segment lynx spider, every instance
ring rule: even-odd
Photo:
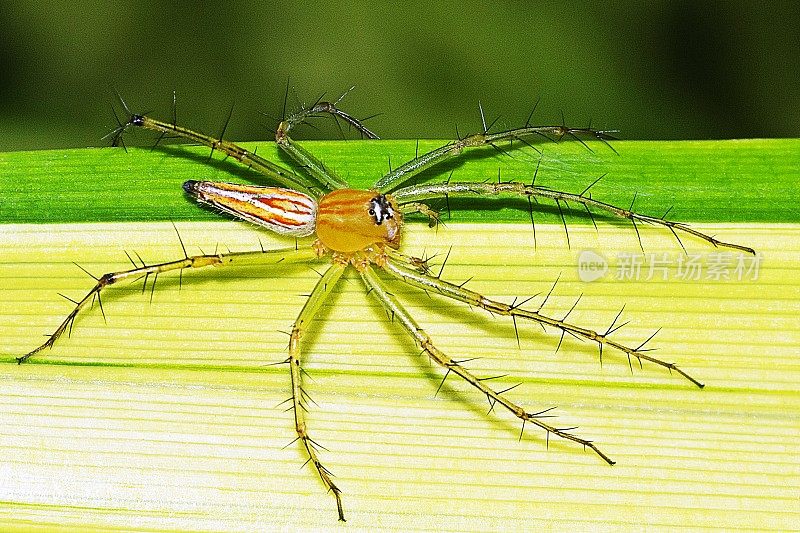
[[[429,218],[432,227],[438,220],[438,214],[425,202],[452,197],[489,198],[504,196],[580,204],[591,214],[592,209],[632,221],[667,227],[677,238],[680,231],[716,245],[754,254],[752,248],[720,241],[682,223],[642,214],[597,200],[585,193],[577,194],[519,182],[453,182],[405,185],[409,180],[425,170],[460,155],[468,148],[490,146],[500,150],[497,143],[518,141],[531,147],[526,139],[539,137],[554,140],[587,137],[607,143],[614,138],[600,130],[559,126],[532,126],[529,119],[523,127],[492,133],[483,120],[483,131],[448,143],[390,170],[368,190],[354,190],[338,175],[289,136],[290,130],[308,119],[325,114],[345,122],[366,138],[378,138],[363,123],[340,109],[337,102],[318,101],[287,117],[280,121],[275,136],[277,145],[298,164],[299,173],[283,168],[231,142],[198,133],[171,122],[158,121],[146,115],[131,113],[124,101],[119,98],[127,117],[112,133],[116,146],[130,126],[160,132],[160,139],[169,134],[211,147],[254,169],[281,186],[257,186],[205,181],[186,181],[183,189],[198,201],[283,235],[298,237],[315,236],[312,246],[188,256],[185,250],[181,259],[104,274],[83,298],[73,302],[76,306],[43,344],[16,360],[21,363],[50,347],[71,327],[80,310],[100,297],[100,293],[109,285],[176,270],[247,263],[303,262],[327,258],[330,263],[306,301],[291,330],[288,359],[291,381],[291,401],[297,436],[326,489],[335,497],[339,521],[345,521],[341,491],[319,458],[318,444],[310,437],[306,426],[300,342],[309,324],[333,290],[347,268],[354,267],[368,291],[407,332],[428,357],[447,371],[458,375],[486,396],[492,406],[501,405],[525,423],[530,423],[551,434],[590,449],[611,466],[615,463],[592,442],[546,422],[548,410],[530,413],[506,397],[507,390],[496,391],[434,345],[426,333],[387,288],[386,278],[500,315],[529,320],[569,335],[596,343],[602,355],[604,347],[621,352],[629,359],[654,363],[680,375],[702,389],[703,384],[673,364],[651,356],[644,347],[651,337],[634,348],[611,339],[616,320],[602,333],[542,313],[542,305],[536,310],[522,309],[523,302],[509,305],[486,297],[432,274],[426,260],[399,253],[405,215],[418,214]]]

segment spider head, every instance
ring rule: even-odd
[[[373,218],[376,225],[378,226],[382,225],[384,221],[393,219],[395,215],[395,211],[394,207],[385,194],[379,194],[371,199],[369,203],[368,214]]]
[[[375,245],[387,245],[394,248],[399,247],[402,227],[402,213],[398,210],[393,197],[371,190],[339,189],[325,195],[319,201],[316,228],[317,236],[324,246],[336,252],[349,253],[364,250]]]

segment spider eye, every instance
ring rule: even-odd
[[[385,220],[394,218],[394,210],[391,204],[388,200],[385,195],[381,194],[371,199],[368,211],[369,215],[373,218],[376,225],[381,225]]]

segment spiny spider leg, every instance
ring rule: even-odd
[[[404,214],[408,214],[419,213],[429,218],[429,227],[434,227],[441,223],[442,223],[438,212],[426,204],[419,202],[407,202],[399,206]]]
[[[338,99],[336,103],[318,101],[309,108],[305,108],[281,121],[276,132],[276,143],[309,174],[325,186],[329,190],[348,188],[349,184],[317,158],[289,137],[289,131],[296,125],[303,123],[307,118],[325,113],[344,120],[354,127],[364,136],[371,139],[378,139],[376,135],[369,130],[358,120],[337,108]]]
[[[445,281],[435,276],[423,273],[412,265],[408,266],[391,257],[384,266],[384,270],[396,278],[410,285],[442,294],[442,295],[497,314],[531,320],[543,325],[550,326],[570,335],[597,343],[601,351],[604,346],[616,349],[626,354],[630,362],[631,357],[636,358],[639,363],[643,360],[656,364],[679,374],[702,389],[703,384],[679,368],[673,363],[669,363],[646,354],[642,348],[646,342],[635,348],[619,343],[609,338],[612,328],[604,334],[544,315],[540,311],[532,311],[489,299],[475,292]]]
[[[559,141],[566,136],[580,140],[580,136],[588,136],[604,142],[615,139],[605,132],[588,128],[571,128],[564,126],[528,126],[491,134],[487,132],[470,135],[462,139],[450,142],[441,147],[416,157],[410,161],[392,170],[375,183],[375,188],[385,193],[390,192],[414,176],[435,165],[453,157],[460,155],[465,148],[485,146],[505,141],[519,140],[526,143],[525,137],[539,136],[552,140]]]
[[[179,137],[208,146],[223,153],[237,160],[267,177],[284,186],[305,192],[317,197],[328,190],[324,182],[311,182],[309,178],[297,174],[261,157],[254,153],[231,142],[209,136],[172,123],[160,121],[141,114],[131,114],[123,102],[127,114],[129,119],[113,132],[117,137],[121,136],[129,127],[134,126],[169,134],[173,134]]]
[[[79,312],[88,303],[98,300],[101,305],[100,294],[105,288],[124,280],[136,280],[144,276],[157,275],[164,272],[210,266],[219,266],[237,264],[270,263],[307,261],[317,256],[310,247],[298,248],[294,247],[283,249],[260,251],[235,252],[207,255],[186,256],[178,260],[139,267],[123,271],[107,273],[96,279],[96,284],[83,298],[75,303],[75,307],[44,343],[25,355],[17,358],[19,364],[25,362],[31,357],[47,348],[51,348],[55,343],[67,330],[71,330],[72,325]]]
[[[421,201],[445,197],[481,197],[503,195],[513,195],[530,198],[545,198],[561,202],[573,202],[581,204],[588,208],[595,208],[634,222],[639,221],[669,228],[683,247],[675,231],[677,230],[695,236],[717,247],[726,247],[755,255],[755,251],[750,247],[721,241],[710,235],[705,234],[682,223],[642,214],[604,202],[596,200],[589,195],[570,193],[517,182],[487,182],[481,183],[460,182],[414,185],[397,189],[393,194],[400,205],[407,204],[416,205]],[[416,206],[413,210],[421,211]]]
[[[304,393],[302,389],[301,349],[300,341],[308,326],[324,302],[330,295],[345,269],[345,264],[334,263],[322,276],[310,295],[294,324],[290,337],[288,361],[290,365],[293,407],[298,438],[303,444],[313,465],[324,485],[335,497],[340,521],[345,521],[341,498],[341,490],[333,483],[332,474],[321,463],[316,449],[318,445],[309,437],[306,425],[305,416],[306,407],[303,402]]]
[[[611,466],[615,463],[606,455],[592,442],[573,435],[569,430],[561,429],[541,421],[542,413],[528,413],[525,409],[509,400],[504,396],[486,385],[484,381],[472,374],[457,362],[435,347],[430,338],[405,309],[386,289],[383,283],[371,267],[367,267],[360,273],[368,289],[379,301],[388,313],[397,318],[402,325],[429,357],[444,368],[456,374],[486,395],[491,404],[499,403],[524,422],[530,422],[546,431],[566,440],[570,440],[592,450]]]
[[[322,101],[320,97],[313,105],[308,108],[304,107],[299,111],[285,118],[287,125],[286,131],[299,124],[306,123],[306,119],[316,117],[323,113],[331,115],[336,119],[340,118],[346,122],[360,133],[362,137],[370,139],[379,139],[379,136],[367,128],[362,121],[345,112],[337,107],[340,101],[351,91],[356,87],[352,87],[334,102]]]

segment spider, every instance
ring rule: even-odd
[[[589,449],[611,466],[615,463],[596,444],[573,433],[571,429],[559,428],[546,422],[550,409],[532,413],[505,396],[508,389],[499,392],[435,346],[430,337],[387,288],[389,283],[398,282],[498,314],[532,321],[565,334],[596,343],[602,358],[603,348],[617,350],[631,360],[650,362],[676,373],[702,389],[702,383],[672,363],[653,357],[644,346],[653,336],[634,348],[611,339],[618,317],[604,333],[543,314],[541,306],[536,310],[522,308],[525,302],[508,304],[496,301],[432,274],[426,259],[400,253],[405,216],[415,214],[428,218],[431,226],[439,222],[438,213],[426,203],[434,199],[518,197],[538,201],[571,202],[627,220],[667,227],[679,241],[678,231],[719,246],[754,253],[751,248],[718,240],[682,223],[646,215],[591,198],[586,192],[576,194],[519,182],[451,182],[407,185],[411,178],[474,147],[490,146],[500,150],[498,143],[519,141],[531,147],[527,139],[540,137],[552,140],[587,137],[606,143],[613,138],[607,132],[586,128],[530,125],[530,117],[523,127],[492,133],[485,123],[483,131],[448,143],[392,169],[367,190],[353,189],[329,167],[289,137],[290,131],[310,118],[325,114],[345,122],[367,138],[378,138],[363,123],[340,109],[337,102],[318,101],[281,120],[275,133],[276,144],[298,164],[298,172],[288,170],[235,144],[167,122],[131,112],[125,102],[119,98],[127,117],[112,133],[116,146],[130,127],[159,131],[161,137],[172,135],[209,146],[258,171],[279,186],[259,186],[195,180],[184,182],[183,189],[191,197],[224,213],[251,222],[282,235],[294,237],[315,237],[311,245],[279,249],[194,255],[167,262],[142,266],[102,275],[43,344],[17,359],[20,364],[51,346],[66,332],[71,330],[76,317],[86,305],[100,299],[100,292],[112,285],[170,271],[247,263],[273,264],[283,262],[328,261],[328,265],[305,302],[291,329],[287,360],[291,382],[291,401],[297,437],[323,484],[335,499],[339,520],[345,521],[341,491],[319,457],[319,445],[311,438],[306,422],[301,347],[309,324],[349,267],[357,271],[367,290],[406,331],[426,356],[448,372],[459,376],[487,397],[491,406],[500,405],[522,421],[522,428],[528,422],[551,434]]]

